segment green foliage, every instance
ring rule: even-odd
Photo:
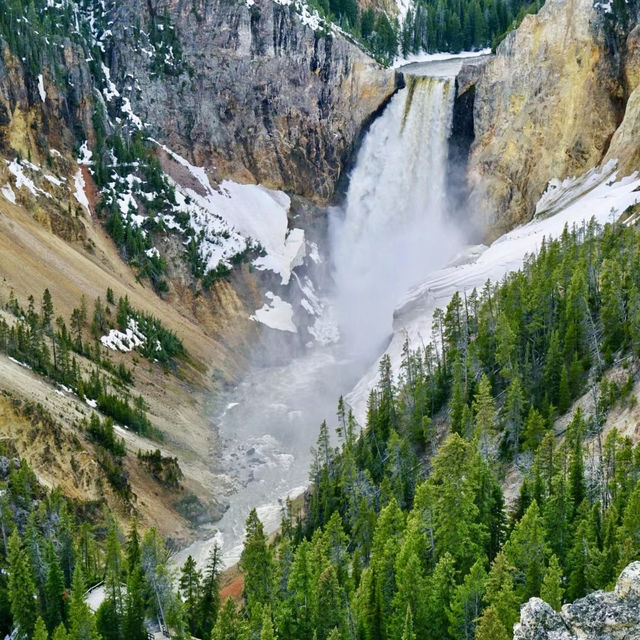
[[[466,0],[459,2],[444,0],[435,3],[424,0],[418,0],[414,9],[410,9],[400,37],[403,54],[415,53],[422,50],[431,52],[442,51],[456,52],[494,46],[503,38],[506,33],[517,26],[526,13],[535,13],[543,5],[538,0],[530,5],[527,0]]]
[[[115,458],[123,458],[126,454],[125,440],[116,438],[112,418],[107,418],[101,421],[97,414],[92,413],[87,429],[90,440],[100,445],[109,451]]]
[[[151,361],[158,361],[164,365],[167,365],[177,358],[183,357],[187,354],[182,342],[174,332],[165,328],[160,320],[151,314],[139,311],[132,307],[127,296],[118,299],[117,324],[120,331],[126,331],[133,321],[138,332],[144,336],[144,343],[137,348],[139,353]]]
[[[433,344],[415,353],[406,345],[397,379],[387,358],[381,360],[379,381],[369,398],[366,426],[360,435],[342,399],[337,408],[339,448],[332,447],[327,422],[323,422],[313,457],[305,514],[295,526],[288,519],[277,541],[269,547],[254,511],[249,517],[243,563],[248,627],[259,632],[268,606],[279,638],[311,640],[340,636],[367,640],[509,638],[522,603],[534,595],[546,598],[555,608],[594,589],[610,587],[621,567],[638,557],[640,534],[640,449],[614,431],[606,437],[600,457],[591,455],[589,469],[584,463],[586,440],[598,434],[606,411],[616,402],[616,384],[604,374],[606,348],[616,360],[634,350],[633,323],[619,317],[615,327],[601,317],[602,298],[597,275],[604,261],[618,259],[622,276],[609,279],[624,309],[640,285],[640,233],[617,225],[601,230],[591,224],[544,243],[539,255],[528,259],[522,271],[465,298],[455,296],[446,310],[434,312]],[[516,455],[527,464],[522,489],[507,523],[500,481],[506,465]],[[596,417],[575,411],[561,441],[552,428],[558,409],[564,411],[586,390],[598,397]],[[452,431],[435,446],[432,424]],[[327,535],[339,544],[327,545]]]
[[[184,476],[179,466],[177,457],[171,457],[163,456],[158,448],[157,450],[144,452],[138,451],[138,460],[147,467],[151,474],[160,484],[169,489],[175,490],[180,487],[180,482]]]
[[[556,556],[552,555],[546,572],[540,592],[540,597],[546,602],[551,605],[554,610],[559,611],[562,605],[563,599],[564,589],[562,585],[562,570]]]
[[[12,618],[20,638],[28,638],[33,632],[36,621],[37,612],[36,589],[33,579],[33,568],[27,553],[21,542],[17,527],[10,537],[8,547],[8,563],[10,568],[8,592]]]

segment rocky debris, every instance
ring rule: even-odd
[[[630,640],[640,638],[640,562],[634,562],[623,571],[618,580],[614,591],[610,592],[597,591],[571,604],[564,605],[561,612],[556,612],[546,603],[538,598],[532,598],[522,607],[520,623],[516,624],[514,630],[514,640]]]
[[[115,40],[110,75],[116,79],[133,78],[135,87],[129,96],[134,113],[144,122],[146,131],[195,164],[211,170],[214,178],[229,178],[241,182],[257,182],[323,202],[331,198],[341,174],[356,147],[364,127],[396,89],[396,73],[383,68],[340,33],[315,29],[297,13],[293,5],[279,4],[270,0],[234,4],[221,0],[200,0],[195,12],[193,0],[159,1],[154,8],[155,14],[168,16],[182,49],[182,72],[174,76],[156,72],[149,64],[146,52],[137,48],[131,31],[118,25],[147,24],[150,4],[129,0],[119,2],[113,27]]]
[[[552,178],[562,179],[579,175],[600,163],[606,154],[611,138],[621,121],[625,95],[619,55],[615,49],[610,18],[590,0],[549,0],[537,15],[527,15],[518,29],[508,35],[498,48],[477,85],[474,109],[475,140],[470,158],[469,177],[473,193],[474,214],[481,216],[492,237],[532,217],[537,201]]]

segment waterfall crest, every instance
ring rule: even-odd
[[[447,227],[447,180],[448,140],[451,134],[455,88],[455,77],[408,76],[406,87],[395,95],[381,116],[373,124],[364,141],[352,173],[343,216],[332,221],[331,231],[337,315],[343,339],[356,355],[367,356],[379,350],[380,344],[390,333],[394,306],[404,291],[435,268],[442,266],[458,249],[459,241],[453,226]]]

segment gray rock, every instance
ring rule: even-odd
[[[597,591],[571,604],[564,605],[560,613],[554,611],[548,604],[538,598],[532,598],[521,608],[521,619],[514,629],[514,640],[636,640],[640,638],[640,562],[634,562],[623,571],[619,578],[614,591],[610,592]]]
[[[148,126],[148,132],[197,165],[209,168],[214,179],[232,178],[242,182],[259,182],[273,188],[281,188],[319,202],[330,199],[363,131],[374,114],[396,89],[396,73],[381,67],[341,34],[316,32],[304,22],[292,6],[284,6],[269,0],[258,0],[248,8],[247,3],[224,0],[159,0],[152,9],[161,16],[166,10],[181,46],[183,71],[177,75],[157,74],[149,63],[148,55],[139,47],[128,25],[148,23],[152,3],[124,0],[117,4],[111,72],[119,86],[126,86],[125,78],[131,78],[129,96],[134,111]]]

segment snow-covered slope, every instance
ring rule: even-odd
[[[469,292],[484,285],[487,280],[498,281],[507,274],[521,267],[526,256],[537,252],[544,238],[558,237],[566,226],[580,225],[594,218],[600,225],[614,220],[628,207],[640,202],[640,179],[637,174],[618,180],[615,162],[611,162],[603,167],[594,169],[577,178],[551,182],[537,206],[538,217],[502,236],[488,247],[480,246],[470,247],[447,267],[435,272],[404,295],[394,314],[393,335],[386,352],[391,358],[394,369],[398,370],[403,344],[407,338],[414,349],[430,341],[433,313],[436,308],[444,308],[456,291]],[[369,391],[376,383],[378,368],[377,362],[367,372],[349,395],[348,399],[358,419],[363,420]]]

